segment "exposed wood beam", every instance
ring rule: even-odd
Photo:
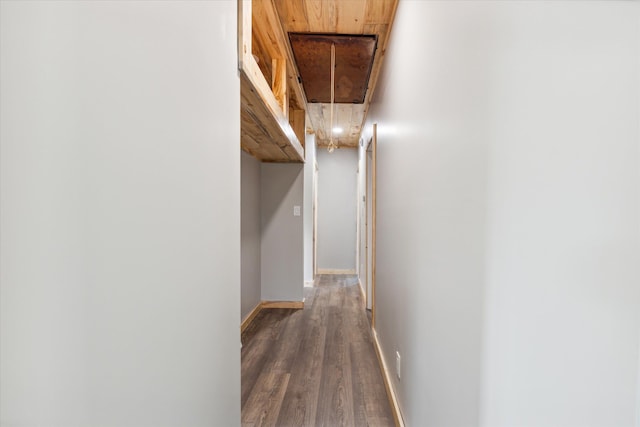
[[[238,0],[238,66],[239,70],[242,70],[247,58],[251,56],[252,48],[252,0]]]

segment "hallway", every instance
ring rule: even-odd
[[[640,1],[272,0],[56,1],[0,0],[0,427],[74,426],[153,427],[321,426],[476,427],[640,427]],[[362,299],[374,313],[370,328]]]
[[[374,348],[370,329],[356,275],[318,275],[313,288],[305,288],[305,306],[304,310],[282,309],[263,310],[242,335],[242,426],[261,426],[393,426],[394,422]]]

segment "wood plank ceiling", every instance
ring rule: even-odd
[[[334,133],[333,138],[339,147],[356,147],[378,77],[385,51],[398,0],[273,0],[278,15],[285,33],[311,33],[353,35],[371,35],[377,37],[377,45],[363,103],[340,103],[334,105],[334,127],[343,129],[341,134]],[[309,121],[306,128],[315,131],[318,145],[323,146],[328,144],[331,130],[330,121],[330,104],[325,102],[307,102],[307,113]],[[326,69],[330,70],[329,62]]]

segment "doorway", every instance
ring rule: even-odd
[[[372,215],[372,162],[372,139],[368,145],[365,155],[366,167],[366,198],[365,196],[366,204],[366,275],[366,305],[368,310],[373,310],[372,270],[373,259],[372,252],[373,247],[372,244],[372,226],[373,222]]]
[[[318,273],[317,260],[317,216],[318,208],[317,210],[318,200],[318,163],[314,159],[313,180],[312,198],[313,202],[313,256],[313,264],[312,268],[314,281]]]
[[[364,196],[362,199],[363,217],[364,251],[363,255],[364,259],[364,270],[361,275],[363,279],[366,305],[367,310],[371,310],[372,326],[375,326],[375,259],[376,253],[375,249],[376,241],[376,168],[377,142],[377,125],[374,123],[372,137],[366,145],[363,153],[364,157],[363,161],[364,171]]]

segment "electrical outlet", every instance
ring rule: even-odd
[[[301,207],[299,205],[295,205],[293,211],[294,216],[300,216],[301,214]]]
[[[399,352],[397,350],[396,353],[396,374],[399,380],[401,379],[401,357]]]

